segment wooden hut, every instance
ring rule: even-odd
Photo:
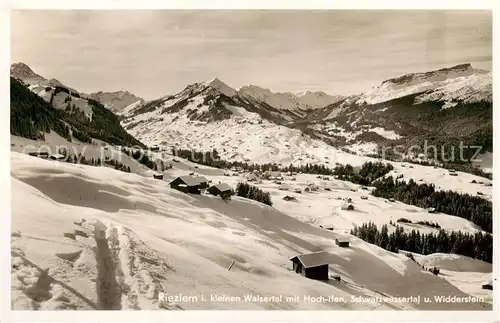
[[[338,237],[335,239],[335,243],[340,247],[349,247],[349,239],[346,237]]]
[[[200,181],[197,177],[191,176],[180,176],[175,179],[171,182],[170,183],[170,187],[174,189],[176,189],[185,193],[197,194],[201,194],[201,187],[202,185]]]
[[[65,159],[65,156],[61,154],[51,154],[49,157],[49,159],[54,160],[60,161]]]
[[[218,196],[222,198],[230,198],[233,193],[232,189],[228,184],[224,183],[219,183],[208,188],[208,192],[213,195]]]
[[[324,251],[315,252],[306,254],[297,255],[289,259],[293,262],[293,271],[302,275],[308,278],[318,280],[328,280],[329,276],[329,272],[328,265],[331,261],[329,253]]]
[[[28,155],[31,156],[40,158],[44,158],[45,159],[49,158],[49,153],[45,151],[31,151],[33,152],[28,152]]]
[[[491,280],[490,281],[482,285],[482,289],[494,290],[493,289],[493,284]]]
[[[162,175],[164,174],[157,173],[153,174],[153,177],[154,179],[163,180],[164,176]]]

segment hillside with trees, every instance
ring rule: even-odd
[[[61,136],[71,141],[70,131],[68,126],[61,120],[61,112],[57,110],[37,95],[33,93],[16,79],[11,77],[10,94],[10,101],[11,113],[10,122],[11,134],[35,140],[44,140],[44,133],[53,130]]]
[[[145,145],[126,132],[121,126],[119,120],[115,114],[108,110],[98,102],[93,100],[88,101],[91,106],[93,111],[91,120],[84,115],[80,110],[72,108],[71,102],[67,101],[69,108],[59,110],[28,89],[24,84],[23,84],[11,76],[10,95],[11,93],[11,134],[35,140],[44,138],[43,134],[52,130],[68,140],[72,141],[71,132],[74,138],[84,142],[91,142],[91,138],[99,139],[108,143],[113,144],[127,146],[137,146],[145,148]],[[62,87],[59,91],[64,91]]]
[[[433,184],[418,184],[414,181],[410,179],[408,182],[396,179],[395,180],[392,176],[380,179],[374,182],[375,190],[371,191],[375,197],[389,198],[393,198],[406,204],[413,205],[424,208],[434,207],[435,211],[457,216],[468,220],[479,226],[484,230],[491,233],[493,225],[492,214],[492,202],[480,197],[474,196],[467,194],[461,194],[454,191],[438,191]]]
[[[239,196],[249,199],[255,200],[270,206],[274,205],[273,204],[271,198],[270,193],[262,191],[262,190],[254,186],[250,185],[246,183],[241,182],[237,184],[236,191],[236,195]]]
[[[419,253],[425,255],[435,253],[450,253],[462,255],[482,260],[492,264],[493,246],[493,237],[491,234],[478,232],[474,234],[466,233],[459,231],[446,232],[445,230],[439,230],[438,234],[429,233],[425,234],[421,234],[418,230],[413,230],[409,233],[405,232],[402,226],[396,225],[394,231],[389,235],[388,225],[383,225],[380,230],[373,222],[368,222],[351,230],[351,234],[358,237],[367,242],[378,246],[389,251],[394,252],[401,250]]]

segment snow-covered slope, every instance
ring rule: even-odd
[[[360,104],[375,104],[418,93],[424,93],[416,98],[418,102],[432,101],[441,101],[452,102],[456,100],[470,102],[474,102],[482,100],[487,100],[491,101],[492,91],[492,73],[482,70],[473,69],[469,63],[424,73],[414,73],[405,75],[384,81],[378,86],[373,88],[362,95],[357,102]]]
[[[103,168],[52,162],[12,152],[12,309],[278,309],[356,309],[361,310],[414,309],[492,309],[489,305],[481,303],[455,303],[353,302],[351,297],[396,296],[427,296],[433,300],[436,295],[464,297],[468,295],[445,280],[424,271],[406,256],[391,253],[352,237],[351,248],[338,248],[332,241],[339,233],[306,224],[273,208],[237,197],[227,204],[215,197],[187,195],[169,188],[165,182]],[[342,282],[331,281],[327,283],[309,280],[292,272],[289,258],[297,253],[324,250],[331,253],[330,274],[341,274]],[[258,302],[245,300],[245,296],[284,296],[283,300]],[[159,300],[161,293],[191,297],[186,301],[171,299]],[[337,297],[336,301],[315,302],[306,297]],[[287,296],[298,296],[297,300],[285,300]],[[232,296],[240,299],[227,300]]]

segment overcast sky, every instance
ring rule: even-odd
[[[235,88],[251,84],[282,92],[299,92],[309,90],[321,90],[331,94],[352,94],[364,91],[388,78],[412,72],[424,71],[469,62],[475,67],[492,70],[492,12],[470,11],[268,11],[256,10],[248,11],[48,11],[12,11],[12,33],[11,62],[25,62],[37,73],[48,78],[55,78],[67,85],[84,92],[127,90],[146,99],[152,99],[177,92],[189,84],[217,77]]]

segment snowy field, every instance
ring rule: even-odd
[[[299,202],[292,207],[280,199],[281,195],[294,193],[279,191],[271,183],[263,182],[262,187],[271,191],[276,207],[269,207],[253,201],[235,197],[227,204],[217,197],[188,195],[169,188],[166,182],[134,174],[128,174],[104,167],[94,167],[49,161],[12,152],[11,160],[12,190],[12,308],[17,309],[315,309],[361,309],[365,310],[418,309],[447,309],[474,310],[491,309],[491,304],[475,303],[367,303],[351,302],[351,297],[394,296],[466,296],[473,293],[474,286],[464,286],[468,281],[463,277],[448,279],[426,272],[404,255],[391,253],[351,236],[351,248],[340,248],[332,242],[354,223],[369,218],[387,220],[387,214],[397,217],[401,214],[424,218],[429,216],[416,208],[397,203],[358,199],[364,191],[350,192],[351,184],[337,181],[326,182],[319,186],[331,185],[332,190],[298,196]],[[331,280],[327,283],[307,279],[294,273],[289,258],[296,254],[324,250],[331,253],[330,275],[341,274],[342,282]],[[337,195],[352,196],[356,208],[354,213],[334,215]],[[233,185],[239,178],[223,176],[218,170],[200,166],[196,170],[214,182],[221,180]],[[277,300],[264,302],[245,301],[245,296],[299,296],[296,301]],[[168,179],[195,169],[190,163],[181,161],[165,174]],[[456,228],[474,230],[469,224],[453,217],[443,215],[447,220],[440,224],[448,229]],[[331,232],[318,227],[328,217],[349,219],[331,221],[340,228]],[[190,296],[188,301],[158,299],[161,294]],[[336,301],[314,302],[308,297],[337,296]],[[297,177],[298,187],[316,179],[307,175]],[[484,272],[484,262],[468,268],[468,272]]]

